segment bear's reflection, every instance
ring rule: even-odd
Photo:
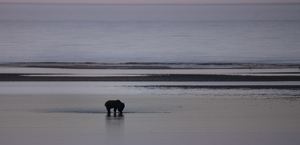
[[[122,117],[124,117],[123,113],[107,113],[106,118],[110,120],[113,119],[111,118],[112,116],[114,120],[115,119],[125,119]],[[110,115],[113,114],[113,116]]]
[[[105,136],[106,136],[105,138],[106,144],[121,144],[123,142],[124,134],[124,117],[123,113],[107,113],[105,119],[106,117]]]
[[[107,113],[106,118],[106,133],[110,134],[114,134],[114,136],[122,134],[124,129],[124,117],[123,113]]]

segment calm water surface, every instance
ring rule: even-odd
[[[191,63],[224,62],[271,63],[299,63],[300,45],[300,5],[68,5],[0,4],[0,47],[1,51],[0,62],[116,62],[187,62]]]

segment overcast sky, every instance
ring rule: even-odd
[[[153,4],[155,3],[160,4],[164,3],[165,4],[189,4],[218,3],[300,3],[300,0],[0,0],[0,3],[91,3],[110,4],[119,4],[117,3],[124,4]]]

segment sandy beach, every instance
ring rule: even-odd
[[[200,144],[209,145],[213,144],[272,145],[279,145],[283,144],[296,145],[299,143],[300,127],[299,122],[300,120],[299,113],[300,107],[299,90],[281,90],[278,95],[274,89],[261,90],[261,91],[255,89],[249,90],[238,89],[233,90],[215,89],[151,89],[131,88],[121,89],[119,88],[111,89],[117,91],[112,93],[105,92],[106,87],[98,88],[98,95],[81,92],[81,90],[73,86],[73,92],[67,92],[61,91],[57,88],[68,89],[69,84],[55,82],[51,85],[36,82],[32,83],[27,82],[23,84],[36,92],[25,92],[5,94],[2,93],[0,98],[1,122],[0,140],[2,145],[11,145],[15,144],[34,145],[42,144],[51,145],[73,144],[77,145],[84,144],[104,144],[122,144],[126,145],[139,144],[151,145],[154,144],[179,145],[186,144]],[[121,99],[126,105],[123,115],[113,114],[107,115],[103,102],[110,99]],[[79,86],[86,87],[94,86],[96,84],[91,85],[73,82]],[[43,93],[46,89],[52,94]],[[23,88],[21,86],[14,89]]]
[[[97,144],[122,144],[126,145],[139,144],[149,145],[156,144],[174,145],[191,144],[200,144],[209,145],[213,144],[272,145],[279,145],[284,144],[295,145],[299,143],[300,127],[299,107],[300,100],[299,83],[300,77],[293,74],[298,74],[298,70],[243,70],[239,69],[203,70],[179,70],[175,69],[163,70],[154,70],[94,69],[90,70],[78,69],[44,68],[20,67],[22,68],[0,68],[0,136],[1,144],[6,145],[22,144],[27,145],[36,145],[40,144],[53,145],[71,144],[73,145],[88,144],[92,145]],[[123,114],[115,113],[107,114],[104,105],[106,100],[119,99],[126,104]],[[213,74],[206,74],[212,70]]]

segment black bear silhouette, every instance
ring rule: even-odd
[[[119,100],[108,100],[105,104],[106,110],[107,108],[108,113],[110,113],[110,109],[114,108],[114,113],[116,113],[117,108],[118,110],[121,114],[124,108],[125,108],[125,104]]]

